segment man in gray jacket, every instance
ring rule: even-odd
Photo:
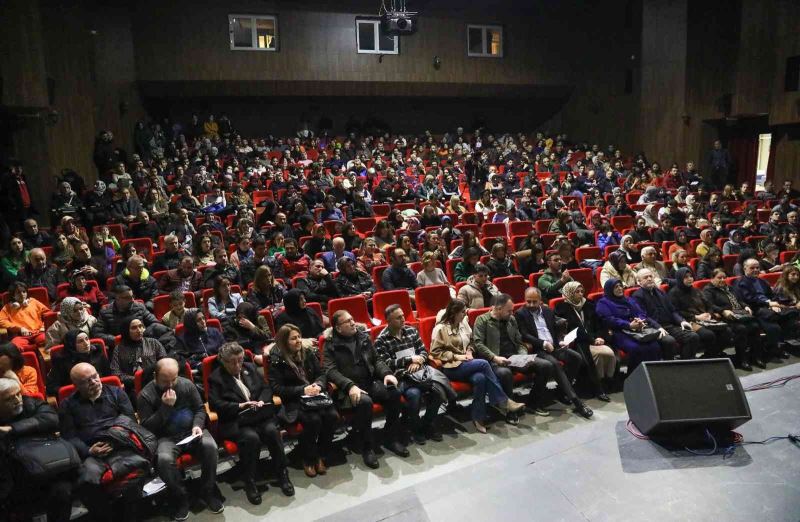
[[[216,443],[210,433],[204,429],[207,417],[203,402],[196,387],[190,380],[179,376],[179,364],[174,358],[163,358],[156,363],[154,379],[143,388],[138,397],[138,412],[142,425],[158,437],[157,460],[157,471],[175,500],[174,520],[187,520],[189,511],[188,495],[175,460],[184,453],[192,454],[201,463],[202,473],[200,480],[201,496],[211,512],[220,514],[225,508],[218,494],[215,484],[218,456]],[[179,444],[190,436],[195,438],[190,442]]]

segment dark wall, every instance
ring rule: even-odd
[[[463,3],[434,1],[425,2],[417,34],[400,38],[400,55],[385,55],[381,61],[375,54],[358,54],[356,49],[355,16],[377,14],[379,1],[291,2],[268,0],[242,0],[227,2],[176,0],[169,2],[146,0],[135,3],[133,20],[138,76],[141,81],[323,81],[523,84],[564,85],[569,67],[568,47],[563,46],[561,26],[547,18],[549,1],[534,10],[530,3],[516,2]],[[279,48],[278,52],[234,51],[229,49],[228,14],[277,14]],[[467,23],[501,24],[504,28],[504,55],[503,59],[467,57],[466,28]],[[441,69],[436,70],[432,65],[434,55],[442,59]]]
[[[451,98],[349,97],[336,98],[320,97],[299,98],[271,97],[267,98],[206,98],[149,100],[149,106],[155,114],[168,115],[174,120],[188,121],[193,113],[198,110],[201,115],[226,113],[235,124],[238,131],[247,136],[292,134],[296,131],[301,120],[309,120],[315,132],[322,117],[332,120],[334,134],[344,134],[348,122],[355,121],[364,124],[372,119],[379,119],[389,125],[393,132],[416,133],[424,129],[437,133],[455,130],[459,125],[469,129],[477,125],[504,131],[520,131],[534,129],[551,116],[564,104],[564,99],[544,98],[515,100],[501,99],[489,100],[481,98],[469,99]]]

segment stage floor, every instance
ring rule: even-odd
[[[685,451],[671,452],[632,436],[625,428],[627,416],[621,392],[610,404],[589,401],[596,413],[592,421],[579,418],[558,403],[549,419],[526,415],[517,427],[496,422],[488,435],[476,434],[473,429],[445,436],[445,442],[410,447],[411,458],[381,457],[381,469],[369,472],[358,456],[350,455],[347,464],[332,467],[327,476],[308,479],[298,470],[291,471],[298,494],[291,499],[282,496],[276,488],[269,488],[260,507],[247,504],[242,491],[233,492],[226,483],[221,487],[228,500],[223,516],[200,512],[196,520],[281,520],[374,521],[511,520],[582,521],[641,520],[800,521],[800,448],[787,440],[737,447],[733,456],[695,456]],[[737,429],[748,442],[800,431],[800,379],[781,388],[747,393],[754,419]],[[800,372],[798,358],[791,358],[788,365],[743,377],[744,387]]]

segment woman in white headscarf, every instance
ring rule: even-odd
[[[659,227],[660,225],[657,214],[656,205],[653,203],[649,203],[642,212],[637,214],[645,220],[647,226],[652,227]]]
[[[65,297],[61,303],[57,320],[46,331],[46,342],[45,349],[48,350],[53,346],[63,344],[64,335],[71,330],[78,330],[89,335],[92,328],[97,321],[97,319],[88,313],[90,307],[75,297]]]
[[[603,336],[609,336],[604,331],[596,314],[594,303],[585,298],[585,290],[582,284],[574,281],[569,281],[560,289],[565,301],[556,304],[554,313],[567,321],[567,331],[577,330],[576,346],[587,362],[590,372],[588,376],[594,389],[596,398],[606,402],[610,401],[605,391],[613,389],[613,379],[616,368],[616,357],[612,349],[608,346]]]

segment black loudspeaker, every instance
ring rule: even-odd
[[[729,358],[671,361],[658,361],[644,362],[625,380],[624,395],[629,417],[642,434],[655,438],[681,436],[698,430],[716,433],[727,432],[753,418],[740,382]]]

